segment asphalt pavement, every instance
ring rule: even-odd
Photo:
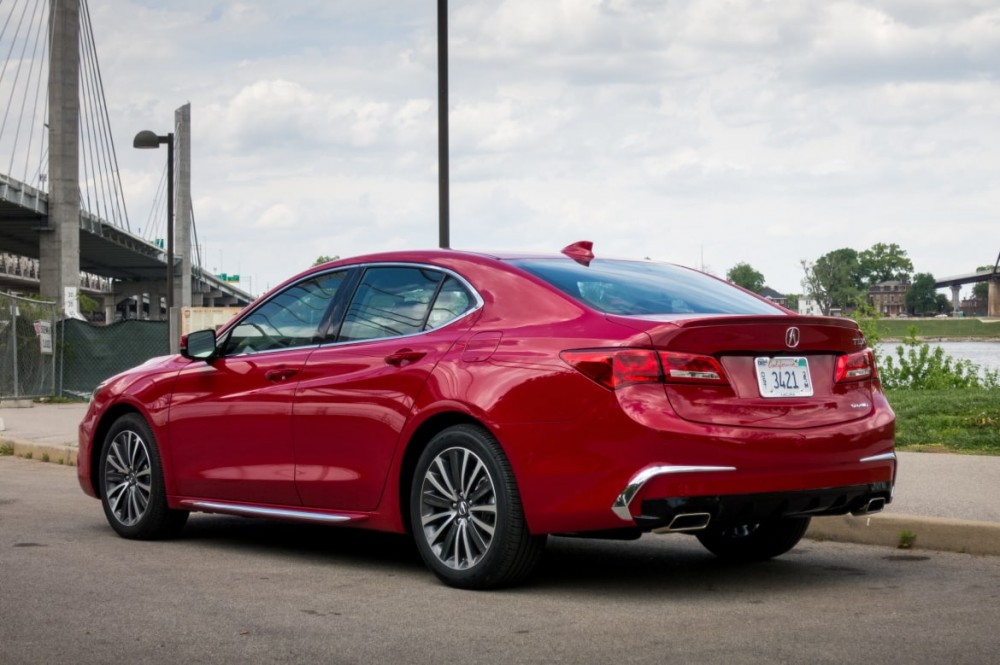
[[[1000,457],[931,453],[898,452],[899,469],[894,499],[884,512],[864,517],[845,516],[815,518],[807,536],[814,539],[898,547],[906,541],[914,551],[920,549],[1000,556]],[[0,441],[12,444],[14,455],[54,463],[76,465],[78,426],[87,408],[86,404],[43,404],[26,401],[0,401]]]

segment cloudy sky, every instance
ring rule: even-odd
[[[578,239],[594,240],[596,254],[662,260],[700,267],[721,275],[738,262],[749,262],[780,292],[800,292],[801,263],[846,245],[861,251],[877,242],[899,242],[918,271],[946,277],[995,262],[1000,246],[1000,4],[995,0],[760,1],[756,0],[450,0],[451,238],[453,247],[554,251]],[[345,256],[385,249],[434,247],[437,243],[436,1],[432,0],[88,0],[132,226],[147,220],[162,165],[149,152],[130,149],[132,137],[140,128],[168,132],[176,106],[192,103],[194,209],[207,267],[244,276],[243,286],[257,292],[310,265],[319,254]]]

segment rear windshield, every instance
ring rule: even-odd
[[[588,306],[604,313],[625,315],[678,314],[774,315],[781,313],[780,309],[756,298],[729,284],[695,271],[677,266],[650,262],[607,260],[594,259],[588,267],[569,259],[554,258],[550,259],[515,259],[511,263],[543,280]]]

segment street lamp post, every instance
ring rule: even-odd
[[[172,351],[176,343],[172,312],[174,301],[174,199],[173,193],[174,181],[173,173],[174,169],[174,134],[160,135],[148,130],[144,130],[135,135],[133,148],[146,149],[154,149],[163,144],[167,144],[167,199],[166,278],[167,284],[166,303],[168,323],[169,346]]]
[[[437,7],[438,73],[438,102],[439,176],[439,248],[450,248],[450,207],[449,158],[448,89],[448,30],[447,26],[448,4],[447,0],[438,0]]]

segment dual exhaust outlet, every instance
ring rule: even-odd
[[[885,508],[886,500],[883,496],[870,499],[862,508],[852,512],[853,515],[858,516],[868,515],[880,512]]]
[[[667,526],[652,529],[654,533],[661,534],[677,532],[691,532],[704,530],[708,525],[711,519],[711,514],[706,512],[699,512],[695,513],[680,513],[675,516]]]
[[[665,526],[653,529],[654,533],[661,534],[679,532],[694,532],[706,529],[711,521],[711,514],[707,512],[696,512],[692,513],[679,513]],[[868,515],[880,512],[884,509],[886,502],[885,497],[876,497],[868,500],[860,509],[851,512],[856,516]]]

